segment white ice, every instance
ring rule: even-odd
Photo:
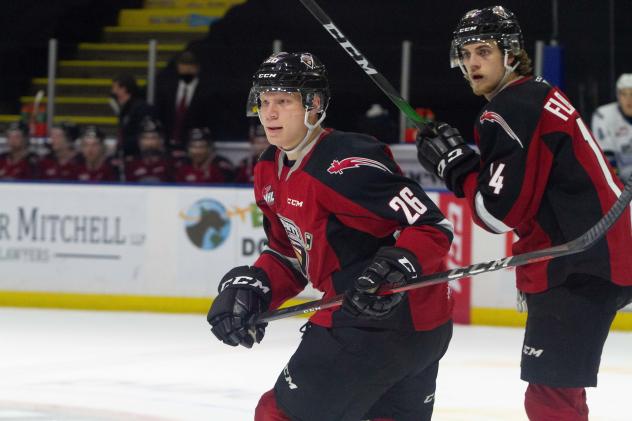
[[[182,315],[13,309],[0,309],[0,420],[199,420],[230,421],[251,420],[259,396],[270,388],[299,341],[298,328],[306,319],[281,320],[270,324],[263,343],[250,350],[224,346],[212,337],[203,315]],[[450,349],[440,366],[434,420],[493,421],[526,420],[522,406],[525,383],[519,380],[519,363],[522,329],[456,326]],[[598,389],[587,389],[592,421],[632,421],[630,401],[632,386],[632,333],[612,332],[607,341],[602,361]]]

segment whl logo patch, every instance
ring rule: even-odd
[[[273,206],[275,201],[274,196],[274,192],[271,187],[272,186],[268,185],[262,190],[262,195],[268,206]]]
[[[392,173],[385,165],[377,161],[366,158],[360,157],[351,157],[340,160],[333,160],[327,170],[328,174],[342,174],[346,170],[354,168],[358,168],[362,166],[366,166],[375,168],[379,169],[388,173]]]
[[[506,132],[508,136],[517,142],[523,149],[524,146],[516,134],[507,123],[502,116],[494,112],[488,111],[484,111],[479,120],[482,125],[486,121],[499,124],[504,131]]]

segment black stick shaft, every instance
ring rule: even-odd
[[[351,42],[333,22],[331,19],[314,0],[299,0],[312,14],[325,29],[353,59],[371,79],[388,97],[417,127],[421,128],[423,123],[422,119],[408,103],[408,102],[399,95],[397,91],[391,84],[368,60]]]

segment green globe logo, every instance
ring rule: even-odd
[[[215,200],[209,199],[203,199],[196,202],[186,213],[180,215],[184,222],[187,235],[191,242],[200,249],[207,250],[212,250],[223,244],[228,237],[230,233],[231,222],[223,205]]]

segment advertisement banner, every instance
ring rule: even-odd
[[[143,253],[147,238],[145,190],[129,188],[109,188],[101,186],[2,184],[0,188],[2,203],[0,210],[0,288],[6,290],[73,291],[102,291],[102,283],[107,283],[107,292],[129,291],[131,286],[142,277]]]
[[[235,266],[252,264],[265,245],[265,234],[263,228],[263,215],[255,203],[252,188],[235,189],[209,188],[207,189],[182,189],[178,194],[177,231],[177,278],[179,282],[178,290],[187,295],[215,295],[221,277]]]
[[[472,220],[469,207],[464,199],[459,199],[451,194],[439,194],[439,207],[448,220],[452,223],[454,231],[454,237],[447,261],[448,269],[466,266],[472,264]],[[450,282],[450,288],[455,302],[453,320],[457,323],[470,324],[471,298],[471,278],[463,278]]]

